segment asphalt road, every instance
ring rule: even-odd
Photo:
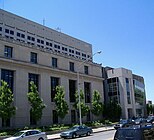
[[[114,134],[115,134],[115,130],[111,130],[111,131],[100,132],[98,133],[94,133],[90,136],[85,136],[73,139],[76,140],[113,140]]]

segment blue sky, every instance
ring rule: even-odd
[[[109,66],[117,68],[122,67],[129,69],[135,74],[143,76],[145,80],[147,100],[152,100],[154,104],[154,100],[154,37],[154,0],[0,0],[0,8],[18,15],[29,19],[39,23],[43,25],[43,19],[45,19],[45,25],[55,30],[57,27],[61,28],[61,32],[82,40],[87,42],[93,45],[93,52],[102,51],[102,55],[95,55],[94,61],[98,63],[102,63],[102,66]]]

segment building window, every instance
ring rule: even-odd
[[[9,33],[9,29],[5,29],[5,33]]]
[[[3,80],[3,81],[7,82],[8,85],[12,92],[13,92],[13,78],[14,80],[13,75],[13,71],[4,69],[2,69],[1,72],[1,80]]]
[[[5,119],[5,121],[3,117],[2,120],[2,127],[10,127],[10,119]]]
[[[130,93],[129,80],[130,79],[126,78],[126,86],[127,98],[127,103],[130,104],[131,104],[131,98],[130,95],[131,97]]]
[[[70,71],[73,71],[74,73],[74,63],[72,62],[68,63],[70,64]]]
[[[58,124],[58,115],[56,110],[53,110],[53,124]]]
[[[40,43],[40,39],[37,39],[37,42]]]
[[[8,46],[5,46],[5,48],[4,53],[5,57],[10,58],[12,58],[13,48]]]
[[[2,27],[0,27],[0,31],[2,31]]]
[[[39,81],[38,76],[39,78],[38,74],[35,74],[29,73],[29,92],[30,90],[30,82],[33,81],[37,88],[38,91],[39,89]]]
[[[51,102],[54,102],[54,98],[56,93],[56,86],[60,85],[59,84],[59,78],[55,77],[51,77]]]
[[[86,74],[90,73],[88,71],[88,66],[84,66],[84,73]]]
[[[91,97],[90,94],[91,96],[90,84],[91,83],[85,82],[84,83],[84,89],[85,99],[85,103],[90,103],[91,99]]]
[[[76,123],[76,114],[75,110],[71,110],[71,123]]]
[[[10,30],[10,34],[13,35],[14,35],[14,31]]]
[[[91,120],[91,115],[90,110],[89,110],[86,116],[87,120],[87,122],[90,122]]]
[[[70,102],[75,102],[75,98],[76,86],[76,81],[74,80],[69,80],[69,94]]]
[[[31,111],[30,112],[30,125],[36,125],[37,123],[36,119],[33,117]]]
[[[114,77],[114,78],[107,79],[107,85],[108,83],[107,89],[108,87],[107,91],[108,89],[108,95],[111,101],[112,99],[113,102],[120,103],[120,97],[119,86],[119,82],[118,77]]]
[[[31,62],[36,64],[37,62],[37,53],[31,52]]]
[[[57,68],[57,58],[54,58],[53,56],[52,61],[52,67]]]
[[[27,38],[28,40],[35,41],[35,38],[31,36],[27,36]]]

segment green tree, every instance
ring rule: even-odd
[[[103,113],[105,117],[105,118],[109,119],[113,121],[119,121],[119,120],[121,116],[122,110],[120,105],[115,102],[111,101],[111,102],[105,105],[104,109],[104,113]]]
[[[146,105],[147,109],[147,115],[153,114],[153,108],[152,104],[148,104]]]
[[[37,88],[33,81],[31,81],[30,84],[30,91],[31,92],[27,93],[29,104],[30,102],[31,107],[30,112],[32,116],[32,117],[36,122],[40,120],[42,116],[42,112],[45,107],[45,104],[43,104],[43,100],[39,97],[39,92],[38,94]]]
[[[66,115],[67,113],[68,115],[68,110],[69,110],[67,102],[66,102],[64,97],[65,95],[64,88],[61,86],[57,86],[56,88],[56,92],[54,100],[56,105],[56,110],[59,117],[63,120]]]
[[[0,93],[0,116],[4,121],[4,127],[6,123],[6,120],[10,119],[14,114],[15,116],[15,112],[16,108],[12,105],[13,101],[14,101],[13,94],[7,83],[7,82],[1,80]]]
[[[74,104],[74,107],[78,112],[79,108],[79,104],[81,107],[81,115],[82,119],[84,115],[85,116],[88,112],[90,110],[89,106],[85,105],[84,99],[84,95],[82,90],[80,90],[80,105],[79,102],[79,96],[77,91],[76,90],[75,96],[76,100]]]
[[[98,116],[102,114],[103,112],[103,103],[100,101],[101,97],[100,93],[96,90],[95,89],[93,93],[92,106],[92,113],[96,116]]]

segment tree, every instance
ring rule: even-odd
[[[96,116],[98,116],[103,113],[103,104],[100,100],[101,98],[100,93],[96,90],[94,90],[92,102],[92,113]]]
[[[1,79],[0,94],[0,116],[4,121],[4,127],[5,125],[7,120],[10,119],[14,114],[15,116],[15,111],[16,109],[12,104],[14,100],[13,95],[13,94],[7,83],[8,82],[6,82],[2,80]]]
[[[85,105],[84,100],[84,95],[82,90],[80,90],[80,100],[81,114],[82,119],[84,115],[85,116],[88,112],[90,110],[89,107],[90,106]],[[76,100],[74,104],[74,107],[78,112],[79,108],[79,96],[77,91],[76,90],[75,96]]]
[[[39,92],[38,94],[37,88],[33,81],[31,81],[30,84],[30,91],[31,92],[27,93],[29,104],[30,102],[31,107],[30,112],[32,116],[32,117],[36,122],[40,120],[42,116],[42,112],[45,107],[45,104],[43,104],[43,100],[39,97]]]
[[[111,101],[111,102],[105,105],[104,109],[104,113],[103,113],[105,117],[113,121],[119,121],[119,120],[121,116],[122,110],[120,106],[120,105],[115,102]]]
[[[56,105],[56,110],[59,117],[63,120],[66,115],[67,113],[68,115],[68,109],[69,111],[68,105],[64,98],[65,94],[64,89],[62,86],[57,86],[56,88],[56,92],[54,100]]]
[[[147,115],[153,114],[153,108],[152,104],[148,104],[146,105],[147,109]]]

